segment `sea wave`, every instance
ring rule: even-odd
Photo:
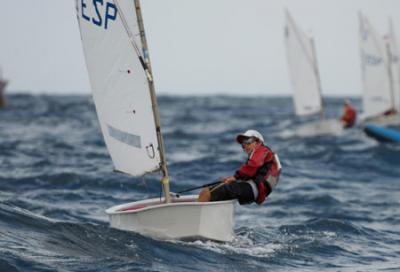
[[[237,134],[251,128],[259,130],[265,137],[267,145],[279,154],[283,167],[282,175],[278,186],[263,205],[235,206],[236,227],[234,241],[226,243],[207,241],[160,241],[137,234],[109,228],[105,209],[113,205],[160,196],[159,174],[136,178],[115,172],[102,138],[92,99],[88,96],[9,95],[7,107],[0,112],[0,271],[257,271],[400,271],[400,238],[398,209],[400,196],[399,146],[394,144],[381,144],[369,138],[358,128],[348,130],[340,136],[301,138],[286,135],[307,121],[294,117],[291,99],[287,97],[234,97],[228,96],[186,97],[164,96],[159,98],[161,121],[171,182],[171,190],[175,192],[217,180],[221,177],[231,175],[247,157],[235,140]],[[336,118],[340,111],[342,98],[328,98],[327,104],[327,117]],[[354,99],[356,107],[360,107],[360,100]]]

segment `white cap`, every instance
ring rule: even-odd
[[[258,131],[254,130],[247,130],[246,132],[241,134],[237,135],[236,140],[238,143],[242,143],[243,140],[247,138],[254,137],[258,139],[262,142],[264,143],[264,139],[263,137]]]

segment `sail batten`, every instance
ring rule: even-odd
[[[114,164],[115,170],[133,175],[138,176],[160,169],[161,159],[159,140],[156,129],[156,124],[153,111],[158,109],[153,106],[152,99],[149,89],[148,71],[145,70],[140,59],[143,46],[136,15],[134,2],[126,0],[112,1],[94,1],[76,0],[77,6],[78,18],[85,57],[95,105],[105,143]],[[136,51],[133,45],[138,46]]]
[[[285,39],[287,52],[288,64],[293,90],[294,106],[296,114],[301,116],[310,115],[322,112],[321,94],[319,74],[312,39],[307,36],[296,24],[290,15],[288,11],[286,11]]]

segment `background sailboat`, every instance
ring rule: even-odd
[[[5,79],[3,79],[2,71],[0,68],[0,107],[4,107],[5,105],[5,99],[4,95],[5,89],[8,83]]]
[[[139,176],[153,172],[162,172],[161,182],[164,193],[163,197],[124,204],[109,208],[106,212],[109,216],[111,227],[133,231],[159,238],[174,238],[195,239],[200,238],[227,241],[233,239],[233,201],[202,203],[197,202],[197,196],[188,196],[177,199],[171,198],[169,191],[169,179],[159,118],[156,96],[139,0],[111,0],[103,2],[76,0],[78,19],[85,56],[96,109],[104,139],[116,170],[134,176]]]
[[[400,131],[382,126],[381,126],[374,124],[366,124],[364,127],[364,131],[367,135],[368,136],[377,140],[381,142],[392,142],[399,143],[400,141]]]
[[[292,83],[294,107],[296,115],[301,116],[312,116],[319,115],[320,121],[309,123],[295,129],[295,135],[304,137],[309,136],[314,136],[326,134],[340,134],[343,129],[341,123],[337,120],[326,120],[324,116],[324,110],[321,92],[321,84],[315,48],[313,39],[307,36],[296,24],[287,10],[286,11],[285,40],[289,71]]]
[[[363,93],[362,97],[363,107],[362,122],[373,122],[381,125],[400,124],[400,116],[398,114],[384,115],[388,112],[398,112],[399,94],[398,96],[400,83],[399,81],[398,53],[395,39],[393,26],[390,27],[389,35],[384,38],[377,34],[373,27],[367,18],[360,12],[359,14],[360,32],[360,44]]]

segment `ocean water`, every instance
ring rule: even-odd
[[[235,240],[229,243],[205,242],[160,241],[132,233],[109,228],[105,209],[117,204],[158,196],[160,192],[158,176],[135,178],[112,172],[113,166],[104,145],[91,96],[8,95],[8,108],[0,109],[0,271],[275,271],[400,271],[400,145],[383,144],[369,138],[358,128],[348,130],[341,136],[314,137],[305,139],[288,136],[293,128],[305,121],[294,117],[292,103],[290,97],[232,97],[226,96],[188,97],[160,96],[159,101],[162,127],[173,192],[213,181],[222,176],[231,175],[246,157],[234,140],[236,134],[250,128],[259,130],[264,136],[267,143],[281,158],[283,171],[279,185],[263,205],[236,206]],[[327,116],[336,117],[340,115],[342,98],[327,98]],[[359,107],[361,101],[354,99],[355,104]]]

